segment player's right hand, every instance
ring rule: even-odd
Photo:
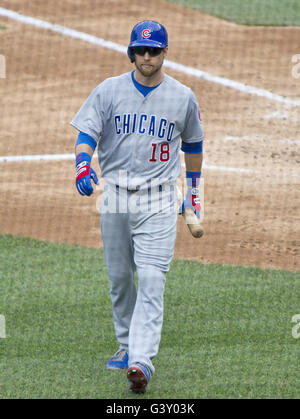
[[[80,156],[77,156],[76,163],[76,187],[79,193],[84,196],[84,195],[89,196],[93,193],[93,189],[91,181],[91,179],[93,180],[95,184],[99,184],[98,178],[96,172],[90,167],[90,163],[88,160],[84,160],[81,158],[77,158]],[[85,153],[80,153],[83,154]]]

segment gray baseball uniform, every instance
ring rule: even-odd
[[[199,116],[198,103],[191,89],[165,74],[163,82],[145,97],[134,85],[131,73],[126,73],[120,76],[107,79],[95,88],[73,119],[71,125],[92,137],[98,144],[98,157],[102,176],[107,182],[102,200],[101,215],[101,228],[105,259],[111,285],[111,297],[115,331],[121,348],[129,349],[129,365],[140,362],[148,366],[153,373],[154,369],[151,359],[157,354],[160,339],[163,316],[163,296],[165,281],[165,276],[173,256],[176,234],[177,212],[174,208],[176,193],[173,187],[180,174],[180,139],[188,143],[203,141],[203,133]],[[112,196],[118,201],[116,205],[107,203]],[[133,278],[136,270],[138,278],[138,291]],[[154,195],[148,192],[150,187],[156,191]]]

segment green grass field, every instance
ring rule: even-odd
[[[215,0],[167,0],[167,1],[180,4],[221,18],[230,21],[246,25],[265,25],[288,26],[300,26],[300,4],[299,0]]]
[[[192,261],[173,260],[168,276],[165,295],[165,318],[159,354],[154,361],[156,371],[143,398],[300,398],[299,366],[300,339],[292,338],[292,316],[300,312],[300,273],[196,263]],[[6,319],[6,338],[0,338],[0,398],[77,398],[128,399],[138,397],[129,392],[125,372],[106,372],[105,363],[117,347],[113,329],[108,280],[102,251],[90,248],[50,243],[0,234],[0,312]]]

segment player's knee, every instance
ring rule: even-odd
[[[164,290],[165,282],[166,278],[165,277],[165,273],[155,267],[151,266],[146,267],[137,269],[139,287],[147,292],[148,295],[154,297],[162,294]]]

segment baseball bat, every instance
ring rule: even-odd
[[[202,237],[204,233],[204,230],[199,220],[194,212],[191,208],[186,208],[183,212],[183,216],[189,229],[189,230],[193,237],[198,238]]]

